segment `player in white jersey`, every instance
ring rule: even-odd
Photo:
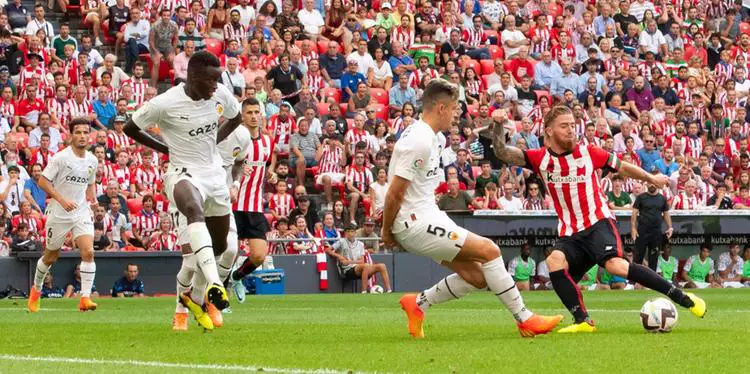
[[[39,180],[39,185],[51,199],[46,211],[46,247],[43,255],[37,262],[35,275],[28,302],[28,311],[39,312],[41,291],[44,279],[50,268],[58,259],[60,249],[64,243],[66,237],[71,231],[75,245],[80,250],[81,297],[78,309],[82,311],[94,310],[98,307],[90,298],[91,292],[96,270],[93,245],[94,231],[92,213],[89,203],[96,204],[95,177],[98,162],[95,156],[87,151],[90,128],[90,121],[86,118],[76,118],[68,123],[71,136],[71,145],[53,156]]]
[[[225,86],[217,83],[221,75],[220,63],[217,57],[207,52],[194,53],[189,62],[186,82],[176,86],[147,102],[137,110],[125,128],[125,133],[138,142],[157,151],[170,154],[168,170],[164,175],[165,191],[170,203],[181,214],[172,214],[179,236],[190,245],[183,246],[183,268],[196,268],[198,275],[204,277],[208,285],[205,291],[196,287],[179,295],[180,300],[194,315],[199,324],[209,331],[215,328],[207,311],[223,310],[229,306],[229,300],[217,270],[216,261],[226,250],[231,209],[229,193],[217,144],[228,136],[241,122],[239,102]],[[162,135],[169,147],[142,130],[154,124],[158,125]],[[220,126],[220,117],[229,119]]]
[[[452,118],[457,109],[459,92],[456,86],[441,79],[431,80],[424,92],[422,120],[417,121],[405,130],[396,144],[389,169],[389,174],[392,178],[386,197],[384,212],[382,237],[388,247],[400,246],[410,252],[429,257],[456,272],[419,294],[407,294],[401,298],[400,303],[409,320],[409,333],[416,338],[424,337],[422,326],[425,311],[432,305],[463,297],[473,291],[488,288],[503,302],[513,315],[522,336],[527,337],[548,333],[562,320],[562,316],[547,317],[534,314],[526,308],[514,281],[506,270],[499,248],[490,240],[476,235],[457,225],[435,203],[434,191],[440,182],[440,157],[446,139],[441,132],[449,130],[451,123],[444,118]]]

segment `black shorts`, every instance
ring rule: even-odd
[[[259,239],[266,240],[266,234],[270,231],[269,224],[264,214],[256,212],[233,211],[234,216],[237,228],[238,238],[241,239]]]
[[[577,283],[589,269],[596,264],[603,266],[607,260],[613,257],[623,257],[622,243],[614,221],[607,219],[603,219],[583,231],[579,232],[567,237],[562,237],[557,240],[555,248],[562,250],[566,257],[569,267],[569,273]]]
[[[355,280],[360,278],[360,277],[356,272],[356,266],[355,266],[346,270],[342,275],[342,279],[345,280]]]

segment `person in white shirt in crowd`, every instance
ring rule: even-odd
[[[236,5],[230,10],[232,11],[237,10],[240,14],[240,22],[245,28],[249,28],[251,23],[255,20],[256,16],[256,11],[253,7],[249,5],[250,0],[240,0],[238,5]],[[259,5],[266,1],[257,1]],[[278,8],[280,9],[280,5]]]
[[[519,197],[514,196],[515,188],[514,184],[510,182],[506,182],[504,185],[503,195],[498,201],[501,206],[502,206],[504,211],[513,212],[519,211],[523,210],[523,202]]]
[[[372,211],[370,215],[373,219],[381,220],[385,203],[386,194],[389,186],[387,179],[387,169],[383,168],[380,168],[377,173],[375,183],[371,183],[369,191]]]
[[[221,74],[222,82],[229,90],[235,94],[235,96],[241,97],[246,85],[243,74],[239,71],[238,67],[239,63],[237,57],[231,57],[227,59],[226,70]]]
[[[504,18],[505,26],[505,30],[502,31],[501,36],[502,45],[504,49],[506,59],[510,59],[519,52],[521,46],[530,45],[530,41],[525,36],[522,31],[516,29],[516,21],[514,16],[509,15]]]
[[[358,65],[358,72],[365,76],[368,80],[368,83],[372,79],[372,75],[375,67],[375,62],[372,56],[368,52],[367,40],[360,40],[357,45],[357,49],[352,52],[347,58],[347,61],[357,61]]]
[[[622,153],[626,151],[626,144],[625,140],[628,138],[632,138],[634,141],[634,150],[638,150],[644,147],[643,142],[637,134],[633,130],[633,123],[630,121],[624,121],[620,127],[620,133],[613,136],[614,142],[614,151],[617,153]]]
[[[36,35],[39,30],[44,30],[45,33],[48,40],[52,40],[55,35],[54,30],[54,26],[50,22],[45,19],[45,12],[44,8],[41,4],[37,3],[34,8],[34,18],[27,24],[25,36],[31,36]]]
[[[312,41],[316,41],[319,36],[321,31],[321,27],[325,25],[325,22],[320,12],[314,8],[314,0],[304,0],[303,4],[304,6],[297,14],[299,20],[304,28],[304,32]],[[360,62],[360,68],[362,65]]]
[[[724,288],[743,288],[744,286],[742,282],[744,267],[744,261],[741,255],[741,249],[739,243],[735,242],[731,242],[729,245],[729,251],[721,254],[719,258],[717,269],[719,273],[719,280]]]
[[[639,41],[641,55],[645,55],[646,52],[653,52],[657,57],[666,58],[668,52],[666,40],[660,30],[657,29],[656,21],[652,20],[647,23],[645,30],[640,32]]]

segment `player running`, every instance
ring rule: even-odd
[[[507,273],[499,248],[490,240],[476,235],[457,225],[436,205],[434,192],[440,181],[440,157],[445,141],[443,131],[449,130],[451,121],[445,120],[453,117],[458,105],[458,88],[442,79],[431,80],[424,93],[422,120],[417,121],[406,129],[396,144],[389,169],[389,174],[392,178],[385,202],[382,237],[387,246],[400,246],[410,252],[429,257],[456,272],[419,294],[407,294],[401,298],[400,303],[408,318],[409,333],[416,338],[424,338],[422,326],[425,311],[432,305],[463,297],[471,292],[488,287],[505,305],[513,315],[522,336],[527,337],[548,333],[562,320],[563,316],[546,317],[534,314],[527,309],[512,277]]]
[[[238,268],[231,273],[230,281],[234,292],[239,302],[244,303],[246,290],[242,281],[244,277],[251,273],[264,262],[267,251],[266,235],[269,230],[269,224],[263,212],[263,199],[264,195],[263,186],[266,181],[275,185],[277,177],[274,172],[276,161],[275,145],[267,134],[262,134],[260,128],[260,104],[255,98],[244,100],[242,109],[245,141],[243,162],[233,169],[234,182],[232,191],[233,203],[233,217],[237,224],[235,239],[248,240],[249,255]],[[224,147],[223,142],[219,147]]]
[[[222,73],[218,57],[204,51],[194,54],[189,61],[187,81],[172,88],[144,104],[135,113],[125,128],[125,133],[138,142],[159,152],[169,154],[170,161],[168,169],[164,176],[165,191],[172,207],[176,208],[172,215],[180,240],[190,244],[183,246],[183,268],[196,269],[199,276],[204,277],[208,285],[205,291],[194,287],[195,292],[184,292],[179,295],[180,300],[194,315],[199,324],[207,330],[212,330],[214,326],[204,304],[205,298],[219,310],[229,307],[227,294],[218,273],[216,263],[221,261],[226,249],[230,223],[229,218],[231,211],[229,192],[217,144],[234,131],[241,121],[239,102],[225,86],[217,83]],[[142,130],[153,124],[158,125],[169,147]],[[227,122],[219,126],[220,117],[228,118]]]
[[[540,174],[552,198],[559,221],[558,228],[560,237],[546,260],[549,268],[549,276],[556,294],[574,317],[575,323],[557,331],[561,333],[594,332],[595,326],[585,308],[580,291],[576,284],[593,265],[597,264],[616,276],[622,277],[664,294],[680,305],[687,308],[695,315],[702,318],[706,311],[705,301],[691,293],[684,293],[650,269],[638,264],[631,264],[623,258],[622,244],[616,226],[615,216],[608,207],[606,199],[600,188],[600,179],[596,170],[601,169],[646,182],[660,189],[669,183],[667,176],[649,174],[639,167],[619,160],[617,156],[595,145],[582,145],[576,141],[575,122],[572,111],[564,106],[555,106],[544,118],[544,147],[532,150],[523,150],[505,144],[504,124],[507,119],[504,110],[497,110],[491,115],[494,121],[493,138],[494,151],[499,159],[510,165],[521,166]]]
[[[80,311],[96,310],[97,306],[90,298],[96,270],[93,245],[94,231],[91,209],[87,201],[96,205],[95,176],[98,162],[95,156],[87,151],[90,127],[90,121],[86,118],[75,118],[68,124],[71,137],[71,145],[53,156],[39,179],[39,185],[51,199],[46,212],[47,217],[46,248],[42,257],[38,260],[28,302],[28,311],[39,312],[41,291],[44,279],[50,268],[59,258],[59,251],[68,235],[71,231],[76,248],[80,251],[81,262],[80,266],[81,288],[79,306]]]

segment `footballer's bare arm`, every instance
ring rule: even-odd
[[[506,133],[505,126],[508,121],[507,116],[504,109],[497,109],[492,114],[492,118],[494,122],[492,132],[492,139],[494,151],[497,158],[508,165],[519,166],[524,166],[526,162],[524,154],[521,149],[506,144]]]

